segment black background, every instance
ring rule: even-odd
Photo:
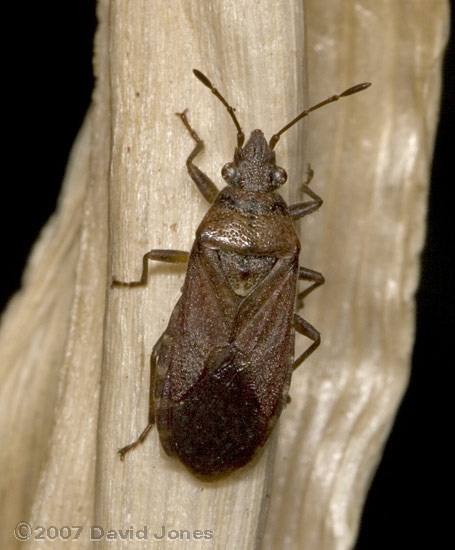
[[[451,138],[454,125],[454,48],[452,39],[446,55],[442,112],[433,166],[427,238],[422,260],[422,277],[418,293],[417,333],[411,381],[368,497],[356,550],[393,549],[411,548],[418,545],[436,548],[435,535],[440,529],[438,515],[441,504],[439,490],[446,484],[443,467],[439,462],[441,451],[437,427],[444,416],[441,406],[440,387],[446,384],[446,375],[453,370],[453,358],[449,363],[449,332],[455,328],[453,292],[454,276],[454,229],[449,224],[449,216],[453,210],[453,162],[455,157]],[[5,136],[7,153],[2,160],[8,168],[2,184],[1,234],[3,238],[0,295],[0,311],[18,287],[29,251],[40,230],[54,210],[70,150],[90,102],[93,87],[92,64],[93,35],[96,23],[94,0],[78,2],[55,2],[28,3],[26,19],[21,16],[21,26],[14,29],[25,36],[10,38],[4,50],[6,55],[4,89],[6,97],[4,118],[7,122]],[[18,13],[10,16],[11,26],[18,19]],[[26,49],[16,47],[23,42]]]

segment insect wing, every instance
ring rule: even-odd
[[[297,274],[296,259],[278,259],[268,275],[244,298],[235,295],[229,287],[222,270],[217,252],[196,244],[192,253],[181,301],[177,304],[166,332],[167,343],[159,358],[159,369],[164,375],[158,385],[160,396],[158,423],[162,445],[169,454],[176,454],[195,474],[205,476],[219,476],[247,463],[265,442],[279,415],[286,398],[292,369],[294,334],[289,308],[294,309]]]
[[[171,316],[160,351],[157,377],[158,383],[161,374],[165,375],[167,388],[160,388],[159,382],[155,392],[158,400],[165,391],[165,398],[177,402],[181,400],[200,377],[209,355],[226,346],[228,342],[233,318],[237,307],[237,298],[227,284],[226,279],[222,271],[216,251],[207,248],[196,242],[191,253],[182,294]]]
[[[249,358],[249,381],[260,404],[261,413],[270,418],[279,415],[286,399],[292,371],[295,335],[293,320],[295,305],[298,265],[297,258],[280,258],[265,278],[243,301],[238,311],[234,324],[236,332],[233,344],[245,356]],[[273,427],[273,421],[269,429]]]

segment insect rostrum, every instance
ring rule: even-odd
[[[168,326],[154,347],[151,358],[150,404],[148,425],[137,440],[119,450],[121,458],[144,439],[156,422],[162,445],[168,455],[177,456],[197,477],[214,479],[247,464],[263,446],[274,427],[287,400],[292,373],[320,344],[320,334],[314,327],[296,313],[297,305],[324,280],[321,273],[298,265],[300,245],[293,221],[313,212],[321,206],[322,200],[309,186],[312,170],[302,189],[311,200],[288,206],[275,190],[287,181],[286,171],[276,164],[274,148],[283,133],[311,111],[369,87],[368,83],[355,86],[304,111],[267,142],[261,130],[254,130],[246,143],[233,109],[205,75],[194,69],[195,75],[226,107],[237,129],[237,144],[232,161],[223,167],[222,174],[228,185],[219,192],[215,184],[192,162],[203,147],[203,142],[190,125],[185,112],[177,113],[196,144],[187,161],[188,172],[204,197],[211,205],[199,227],[190,253],[173,250],[153,250],[144,255],[142,278],[130,283],[113,280],[112,286],[141,286],[147,284],[149,260],[188,264],[181,296],[172,313]],[[306,351],[294,360],[295,330],[313,341]],[[297,293],[298,279],[311,282],[307,290]]]

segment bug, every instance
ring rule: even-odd
[[[153,348],[150,361],[150,395],[148,424],[137,440],[118,450],[121,458],[145,439],[156,422],[162,446],[168,455],[177,457],[198,477],[209,480],[217,478],[249,463],[262,449],[287,402],[292,373],[320,344],[320,335],[317,329],[295,312],[307,295],[324,282],[323,274],[299,265],[300,242],[292,222],[317,210],[323,201],[309,186],[313,173],[310,168],[303,190],[310,200],[288,206],[275,190],[287,181],[286,171],[277,165],[274,149],[282,134],[311,112],[339,99],[366,89],[371,83],[362,83],[306,109],[267,141],[261,130],[254,130],[247,142],[234,110],[204,74],[194,69],[194,74],[225,106],[237,130],[237,144],[233,159],[222,168],[221,175],[228,185],[221,190],[193,162],[205,145],[190,124],[185,111],[177,113],[196,145],[186,161],[187,171],[203,196],[211,205],[196,232],[196,237],[190,253],[176,250],[152,250],[144,255],[141,280],[132,282],[112,281],[113,286],[137,287],[147,285],[149,260],[174,263],[187,263],[187,273],[180,297],[172,313],[168,326]],[[295,331],[307,337],[313,342],[298,358],[294,359]],[[310,282],[306,289],[298,292],[298,280]]]

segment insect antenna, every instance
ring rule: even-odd
[[[245,137],[242,129],[234,113],[235,109],[231,107],[221,94],[213,85],[210,81],[203,73],[196,69],[192,69],[194,74],[205,86],[209,88],[214,95],[221,101],[226,108],[234,123],[237,129],[237,147],[241,148],[244,142]]]
[[[354,86],[337,95],[334,95],[319,103],[303,111],[299,115],[286,125],[278,132],[271,137],[269,144],[270,149],[273,150],[279,140],[281,135],[299,121],[310,113],[328,104],[339,100],[340,98],[348,96],[366,89],[372,84],[367,82],[366,82]]]

